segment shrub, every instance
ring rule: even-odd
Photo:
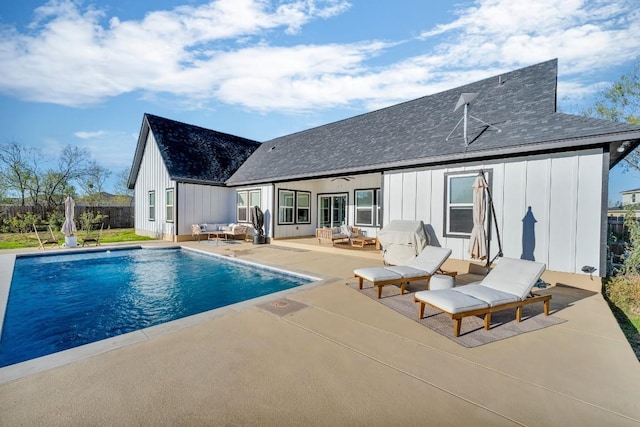
[[[627,208],[624,221],[629,233],[629,241],[625,248],[625,253],[623,261],[622,272],[625,274],[633,274],[638,275],[640,272],[640,221],[635,216],[635,211],[636,205],[632,205]]]
[[[629,273],[618,276],[611,277],[605,285],[605,295],[609,301],[621,309],[625,311],[640,315],[640,276],[636,273]]]
[[[41,221],[41,217],[32,213],[27,213],[23,214],[19,213],[14,216],[7,219],[5,222],[3,229],[6,228],[7,232],[20,233],[26,233],[33,232],[33,224],[39,224]]]
[[[49,225],[51,225],[52,229],[58,231],[60,230],[65,220],[65,217],[63,212],[56,211],[49,214],[48,221]]]
[[[100,227],[101,222],[109,216],[105,215],[98,211],[95,215],[92,211],[86,210],[79,216],[80,228],[88,234],[91,229],[95,229]]]

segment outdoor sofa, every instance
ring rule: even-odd
[[[253,227],[246,224],[230,223],[232,224],[212,224],[204,223],[202,224],[192,224],[192,236],[193,236],[200,240],[202,236],[206,236],[208,240],[217,240],[221,237],[225,239],[234,239],[239,236],[246,240],[248,235],[253,235]]]
[[[382,287],[388,285],[399,285],[401,290],[401,294],[405,293],[406,284],[413,281],[426,280],[428,290],[431,277],[436,274],[443,274],[455,277],[457,272],[445,272],[440,269],[451,253],[451,249],[432,246],[426,246],[417,256],[404,265],[364,268],[354,270],[354,276],[358,278],[359,285],[359,289],[362,289],[364,280],[371,282],[373,285],[378,287],[377,292],[378,299],[381,299]]]
[[[534,295],[532,289],[546,268],[545,264],[526,260],[507,258],[499,258],[495,266],[482,281],[458,287],[448,289],[421,291],[414,294],[414,300],[419,303],[419,319],[423,318],[426,304],[448,314],[454,321],[454,336],[459,337],[462,317],[484,315],[484,330],[490,330],[491,313],[510,308],[516,308],[516,321],[520,323],[523,305],[539,302],[544,302],[544,314],[549,315],[549,303],[551,295]]]

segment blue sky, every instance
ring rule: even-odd
[[[631,70],[640,49],[640,14],[636,0],[598,1],[564,0],[477,0],[473,1],[381,0],[158,0],[48,1],[0,2],[0,143],[14,142],[43,149],[53,159],[66,144],[87,148],[98,163],[115,172],[130,167],[144,112],[262,141],[461,85],[557,57],[559,61],[558,100],[560,111],[579,114],[605,86]],[[620,191],[640,187],[640,175],[615,168],[610,175],[609,200],[618,200]]]

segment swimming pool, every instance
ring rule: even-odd
[[[0,367],[6,366],[163,323],[312,282],[313,278],[260,267],[186,249],[139,249],[114,250],[22,257],[16,259],[0,340]]]

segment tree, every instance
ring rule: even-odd
[[[108,178],[111,176],[112,172],[105,168],[99,165],[94,161],[90,161],[87,165],[84,174],[77,179],[80,188],[84,194],[87,202],[92,206],[99,206],[103,200],[104,194],[104,186]]]
[[[128,200],[130,205],[133,203],[134,194],[134,190],[128,188],[128,183],[130,172],[130,168],[126,168],[118,172],[116,176],[115,190],[118,195],[117,197],[121,197],[124,196],[125,200]]]
[[[29,189],[33,184],[34,177],[37,175],[37,170],[39,151],[33,148],[20,145],[16,142],[0,145],[0,179],[2,182],[2,187],[11,195],[19,197],[21,207],[25,205],[26,198],[29,193]]]
[[[639,56],[632,70],[623,76],[600,94],[594,105],[584,111],[585,115],[614,121],[631,123],[636,125],[640,124],[640,58]],[[625,166],[640,171],[640,148],[636,148],[633,152],[629,153],[624,159]]]
[[[62,204],[67,195],[75,195],[75,189],[73,184],[87,173],[87,169],[91,164],[88,150],[68,145],[61,152],[56,169],[50,169],[43,173],[36,173],[29,189],[35,205],[42,204],[47,212],[53,211]]]

